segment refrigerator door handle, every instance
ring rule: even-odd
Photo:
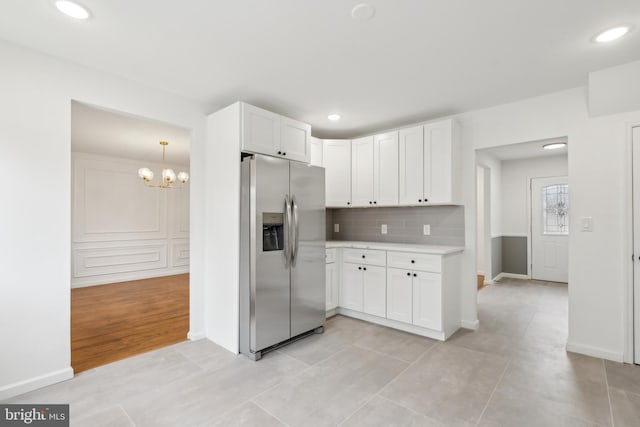
[[[293,195],[291,201],[292,208],[293,212],[293,225],[294,231],[292,239],[293,240],[291,260],[292,262],[292,267],[295,267],[298,256],[299,240],[299,221],[298,208],[297,204],[295,200],[295,195]]]
[[[290,234],[292,219],[292,212],[290,200],[288,195],[286,195],[284,201],[285,216],[284,223],[284,248],[285,268],[289,268],[289,261],[291,256],[290,246],[290,242],[291,238]]]

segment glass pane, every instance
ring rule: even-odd
[[[568,228],[569,224],[568,217],[569,202],[568,193],[568,184],[558,184],[544,187],[542,191],[542,195],[543,201],[542,205],[543,231],[544,234],[555,234],[568,235]]]

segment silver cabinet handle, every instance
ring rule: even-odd
[[[298,208],[297,204],[295,200],[295,195],[293,195],[291,199],[291,203],[293,212],[293,226],[294,232],[293,236],[292,255],[291,257],[292,267],[295,267],[298,256],[299,240],[299,223]]]
[[[285,217],[284,232],[284,248],[285,268],[289,268],[290,250],[290,236],[291,214],[291,206],[288,194],[287,196],[286,194],[284,202]]]

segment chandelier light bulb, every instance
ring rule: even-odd
[[[176,181],[176,176],[175,172],[171,169],[163,169],[162,175],[163,179],[163,181],[170,184]]]
[[[182,171],[178,173],[177,177],[179,181],[183,184],[187,182],[189,179],[189,174],[186,172]]]
[[[153,172],[148,168],[144,167],[146,168],[139,168],[138,173],[139,177],[143,179],[144,181],[148,182],[152,180],[154,176]]]

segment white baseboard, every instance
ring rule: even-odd
[[[529,280],[530,278],[529,276],[525,274],[521,274],[505,273],[504,272],[499,274],[493,279],[494,282],[504,278],[517,279],[525,280]]]
[[[0,386],[0,401],[32,391],[37,389],[63,381],[73,378],[74,375],[72,367],[68,367],[57,371],[42,375],[18,382],[10,384],[4,386]]]
[[[482,275],[483,276],[486,274],[482,271],[478,271],[477,274],[478,275]]]
[[[622,363],[624,358],[623,353],[619,353],[608,350],[595,347],[587,345],[576,343],[566,342],[566,350],[570,352],[578,353],[590,356],[613,361]]]
[[[485,280],[484,283],[484,285],[495,285],[495,282],[492,280]]]
[[[327,319],[336,315],[337,313],[337,308],[335,308],[326,311],[326,319]]]
[[[204,332],[199,331],[193,332],[194,331],[189,331],[187,335],[187,338],[192,341],[195,341],[203,339],[207,336],[206,335]]]
[[[406,323],[380,317],[340,307],[338,306],[337,313],[346,316],[388,327],[441,341],[445,341],[450,335],[446,335],[444,331],[438,331],[426,328],[416,326]]]
[[[189,266],[171,269],[167,269],[160,271],[142,271],[126,273],[113,274],[105,277],[105,275],[76,278],[71,278],[71,288],[77,288],[124,282],[129,281],[176,275],[190,273]]]
[[[461,327],[466,329],[473,330],[477,330],[479,327],[479,320],[477,319],[474,321],[462,320],[461,323]]]

